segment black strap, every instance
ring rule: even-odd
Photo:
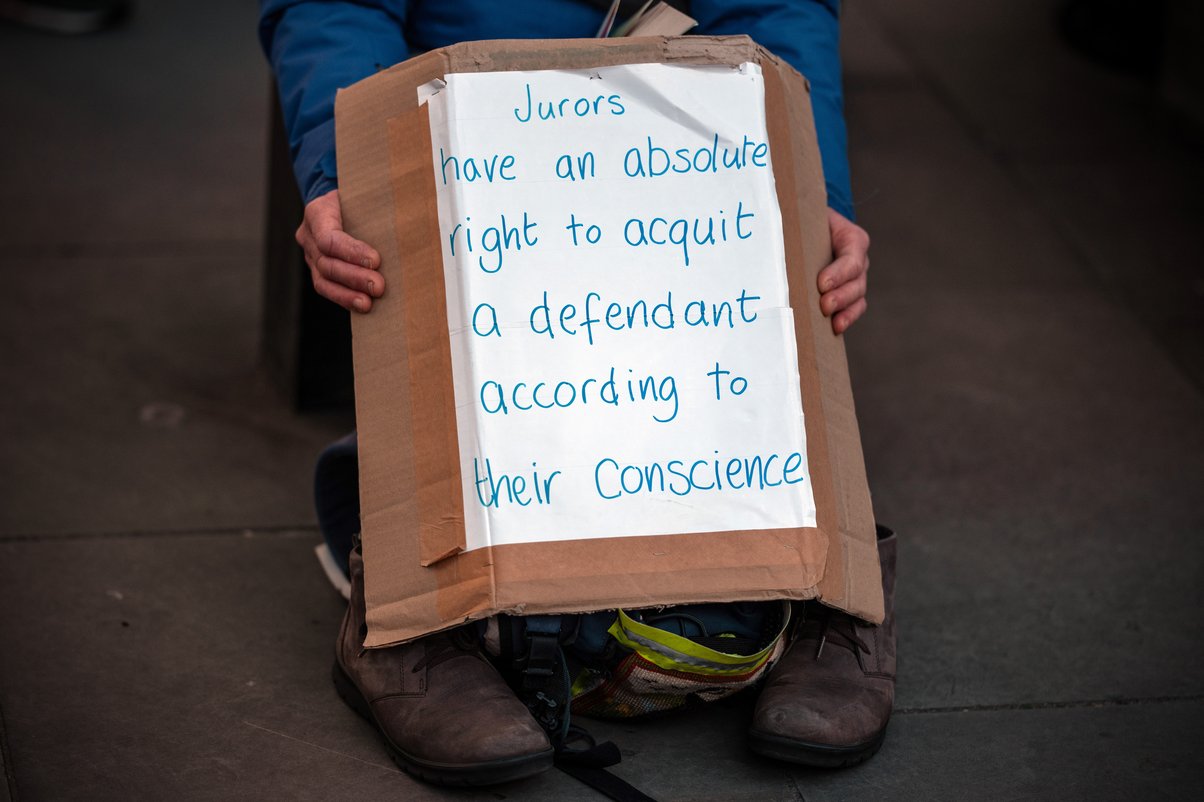
[[[565,741],[566,745],[557,751],[555,764],[560,770],[616,802],[657,802],[626,781],[606,770],[621,761],[621,755],[616,745],[609,741],[597,744],[587,731],[574,725]],[[582,748],[572,748],[568,745],[577,740],[585,740],[589,746]]]
[[[575,640],[579,616],[561,616],[499,617],[499,634],[503,663],[517,694],[549,736],[556,750],[555,765],[567,774],[616,802],[656,802],[651,798],[606,769],[621,762],[621,753],[612,742],[597,743],[587,731],[571,724],[571,680],[562,645]]]
[[[616,802],[657,802],[622,779],[604,769],[563,765],[558,762],[556,766],[564,772]]]
[[[562,632],[566,627],[571,630],[572,616],[533,616],[522,619],[522,632],[517,659],[514,663],[518,681],[515,690],[540,725],[548,734],[554,747],[560,748],[566,739],[570,722],[571,680],[567,663],[561,644],[567,637]]]
[[[541,689],[546,687],[559,672],[563,659],[557,633],[547,633],[535,632],[529,628],[527,632],[528,645],[526,658],[522,671],[522,685],[525,690]]]

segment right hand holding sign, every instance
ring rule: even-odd
[[[338,190],[333,190],[306,204],[304,218],[295,235],[297,243],[302,247],[315,290],[322,296],[349,310],[364,313],[370,311],[373,299],[382,297],[385,289],[383,279],[379,272],[380,256],[376,250],[349,235],[343,230]]]

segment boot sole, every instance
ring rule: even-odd
[[[819,768],[845,768],[860,764],[876,754],[884,743],[886,731],[884,729],[868,742],[849,746],[835,746],[811,743],[789,738],[761,733],[754,730],[749,731],[748,745],[751,750],[764,756],[784,761]]]
[[[391,758],[407,774],[428,782],[452,786],[480,786],[493,785],[526,778],[543,772],[553,767],[554,752],[551,748],[541,753],[478,763],[462,764],[449,764],[426,761],[409,755],[390,740],[373,714],[370,706],[336,659],[332,668],[332,679],[339,696],[351,709],[374,726],[384,742]]]

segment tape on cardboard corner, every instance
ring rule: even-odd
[[[427,106],[421,106],[389,120],[391,183],[394,191],[395,229],[401,256],[402,295],[408,350],[413,414],[412,443],[418,475],[417,488],[419,515],[420,564],[426,568],[465,550],[465,525],[458,459],[459,449],[454,400],[450,393],[438,391],[451,385],[452,371],[446,309],[446,291],[440,253],[428,233],[438,228]]]

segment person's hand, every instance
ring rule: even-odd
[[[303,250],[315,290],[322,296],[349,310],[364,313],[370,311],[373,299],[381,297],[385,291],[384,282],[379,272],[380,256],[373,248],[347,234],[342,227],[341,209],[337,190],[333,190],[307,203],[303,220],[294,237]]]
[[[866,311],[867,305],[866,297],[870,239],[866,231],[834,210],[829,209],[829,222],[834,258],[833,262],[818,273],[817,284],[820,294],[820,309],[824,315],[830,317],[833,331],[837,334],[843,333]]]

